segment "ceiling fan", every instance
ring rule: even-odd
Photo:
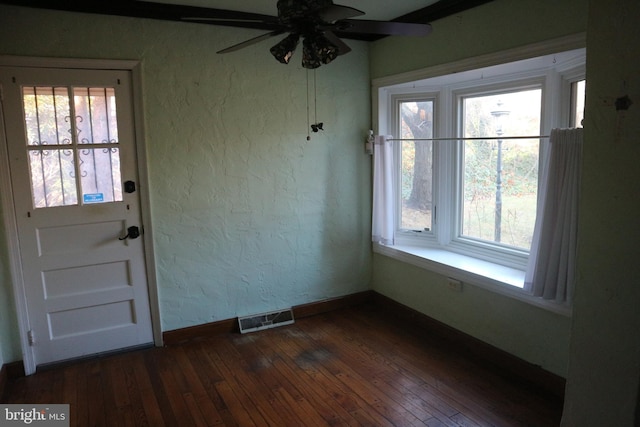
[[[255,22],[257,28],[269,29],[269,32],[221,50],[216,53],[229,53],[252,45],[275,36],[287,33],[289,34],[269,50],[278,61],[285,64],[289,63],[300,40],[303,40],[302,66],[311,70],[329,63],[339,56],[351,51],[350,47],[339,38],[337,32],[345,38],[366,34],[422,36],[429,34],[433,28],[428,24],[409,23],[390,21],[379,21],[355,19],[350,19],[365,14],[361,11],[351,7],[334,4],[332,0],[277,0],[278,17],[263,15],[257,20],[253,14],[247,14],[248,19],[232,19],[209,17],[182,17],[187,21],[209,23],[217,25],[248,26]]]

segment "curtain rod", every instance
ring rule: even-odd
[[[409,138],[405,139],[399,138],[395,138],[387,139],[387,141],[447,141],[470,140],[495,140],[518,139],[535,139],[550,138],[546,135],[539,135],[537,136],[506,136],[484,137],[452,137],[430,138]]]

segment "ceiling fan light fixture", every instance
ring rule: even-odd
[[[284,64],[289,64],[290,60],[294,53],[299,41],[300,35],[295,33],[292,33],[275,45],[270,49],[271,54],[280,62]]]
[[[305,37],[303,44],[303,57],[302,64],[304,68],[313,69],[317,68],[323,64],[327,64],[334,60],[340,54],[338,47],[333,44],[322,34],[313,34]]]
[[[303,42],[303,48],[302,67],[309,69],[315,69],[320,67],[321,63],[320,59],[317,54],[310,40],[306,38]]]

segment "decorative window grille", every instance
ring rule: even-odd
[[[67,87],[31,87],[23,87],[23,103],[30,171],[33,205],[37,208],[123,201],[122,192],[117,124],[115,89],[111,88]]]

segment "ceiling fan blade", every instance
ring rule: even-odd
[[[351,48],[332,32],[330,31],[326,31],[325,30],[324,35],[331,43],[337,47],[339,51],[339,55],[343,55],[351,51]]]
[[[353,19],[338,21],[335,30],[353,33],[372,34],[394,35],[417,36],[424,36],[432,33],[432,28],[430,24],[409,23],[389,21],[380,21]]]
[[[195,22],[200,22],[205,23],[209,22],[213,23],[226,22],[235,23],[233,22],[244,23],[256,23],[260,22],[261,23],[265,22],[264,20],[254,19],[234,19],[222,18],[200,17],[183,17],[180,19],[184,21]]]
[[[324,22],[331,23],[337,21],[364,15],[364,12],[354,8],[340,5],[333,4],[320,10],[318,13],[319,18]]]
[[[268,33],[266,33],[237,44],[221,50],[216,53],[221,54],[233,52],[249,46],[257,43],[272,37],[283,33],[284,31],[280,30],[276,30]]]
[[[187,22],[224,26],[268,30],[275,31],[282,28],[282,27],[276,18],[264,20],[258,19],[245,19],[241,18],[237,19],[205,17],[182,17],[181,20]]]

